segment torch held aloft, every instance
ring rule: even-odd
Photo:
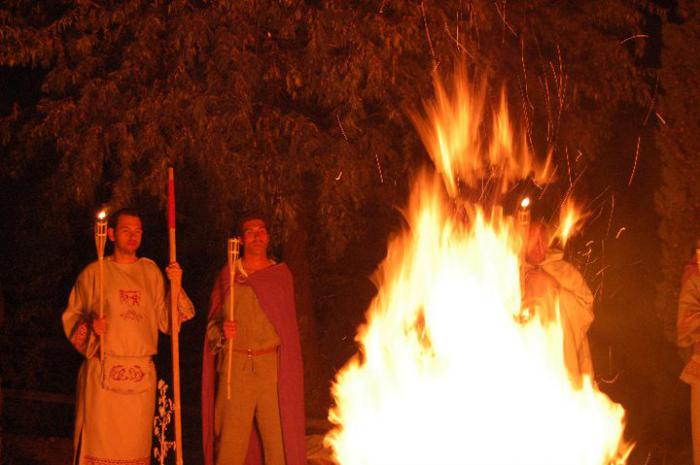
[[[101,321],[104,317],[104,255],[106,240],[107,221],[105,212],[101,211],[98,216],[95,226],[94,236],[98,260],[98,303],[99,318]],[[100,337],[99,345],[100,349],[100,362],[104,362],[104,333],[98,337]]]
[[[228,321],[234,322],[234,320],[235,276],[235,271],[239,255],[240,245],[240,238],[229,238],[227,251],[229,271],[229,289],[228,312]],[[231,394],[231,370],[233,347],[233,340],[229,339],[227,343],[227,400],[230,400]]]

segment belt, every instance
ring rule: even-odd
[[[249,358],[251,357],[263,355],[275,352],[277,351],[277,346],[273,346],[273,347],[261,349],[253,350],[255,349],[233,349],[234,352],[246,354]]]

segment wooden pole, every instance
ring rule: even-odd
[[[235,276],[235,270],[239,254],[240,242],[239,238],[229,238],[227,251],[229,271],[229,291],[228,314],[228,320],[233,322],[234,320]],[[233,346],[233,340],[227,340],[227,400],[230,400],[231,396],[231,370]]]
[[[522,242],[519,259],[520,270],[521,293],[524,292],[524,275],[523,271],[526,260],[526,253],[529,239],[529,232],[531,220],[530,207],[530,197],[526,197],[521,200],[517,213],[516,224],[522,239]],[[533,309],[521,305],[520,311],[514,316],[519,323],[526,323],[531,320],[533,313]]]
[[[107,226],[106,213],[101,211],[95,224],[95,242],[98,259],[98,288],[99,295],[98,299],[99,311],[99,319],[104,319],[104,254],[106,239],[106,232]],[[104,362],[104,334],[100,336],[99,346],[100,348],[100,362]]]
[[[171,340],[173,371],[173,391],[174,403],[173,410],[175,414],[175,441],[176,465],[183,465],[182,439],[180,387],[179,354],[179,315],[177,306],[178,298],[180,291],[180,283],[171,281],[170,285],[171,329]],[[170,264],[176,262],[176,242],[175,209],[174,173],[172,167],[168,167],[168,215]]]
[[[521,266],[524,262],[525,256],[525,252],[529,238],[529,231],[531,219],[530,214],[530,197],[525,197],[521,202],[517,212],[517,226],[522,238],[522,245],[520,258],[521,260]]]

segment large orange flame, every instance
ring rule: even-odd
[[[444,85],[437,76],[435,80],[435,99],[423,103],[427,119],[417,114],[412,115],[416,128],[445,184],[450,196],[455,197],[457,193],[457,182],[461,181],[472,188],[486,177],[497,177],[501,183],[501,192],[505,192],[512,182],[523,179],[532,174],[537,184],[544,184],[551,176],[551,152],[546,158],[545,162],[538,166],[528,147],[524,133],[517,142],[513,136],[513,130],[510,120],[505,92],[501,93],[499,111],[493,115],[491,123],[491,136],[488,147],[484,150],[482,131],[484,127],[483,110],[486,84],[477,87],[470,86],[465,70],[461,69],[455,74],[452,93],[448,93]]]
[[[486,213],[481,205],[472,205],[468,222],[452,208],[459,180],[473,184],[495,166],[507,184],[529,174],[534,163],[524,144],[514,144],[504,98],[493,125],[493,138],[488,149],[480,139],[483,90],[472,94],[465,81],[456,81],[454,95],[449,96],[438,81],[435,101],[425,104],[429,121],[415,121],[441,176],[421,175],[414,188],[407,215],[409,230],[389,244],[388,252],[375,277],[379,291],[368,310],[366,323],[359,328],[357,338],[361,351],[338,372],[333,388],[335,405],[328,414],[335,427],[324,439],[340,465],[414,464],[606,464],[625,461],[630,448],[622,442],[624,409],[597,390],[587,376],[577,389],[570,380],[563,360],[562,331],[558,322],[546,324],[535,318],[525,325],[515,322],[521,306],[519,254],[522,243],[515,221],[497,208]]]

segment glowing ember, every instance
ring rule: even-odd
[[[375,276],[379,290],[367,313],[367,323],[360,328],[357,337],[362,352],[341,368],[333,388],[335,404],[328,417],[336,426],[324,439],[340,465],[418,464],[606,464],[625,461],[630,448],[622,442],[624,409],[593,387],[587,376],[578,390],[573,387],[563,361],[562,332],[558,324],[543,325],[537,317],[522,325],[515,321],[521,305],[519,253],[523,243],[513,217],[505,217],[499,207],[488,212],[480,205],[470,205],[468,222],[453,211],[460,181],[470,185],[496,165],[502,188],[531,172],[532,161],[522,144],[514,144],[504,102],[493,122],[495,141],[482,153],[483,144],[478,138],[482,100],[471,95],[463,82],[457,82],[452,99],[438,82],[435,101],[425,105],[430,121],[415,121],[443,179],[422,174],[412,192],[407,217],[410,230],[389,244],[388,254]]]

